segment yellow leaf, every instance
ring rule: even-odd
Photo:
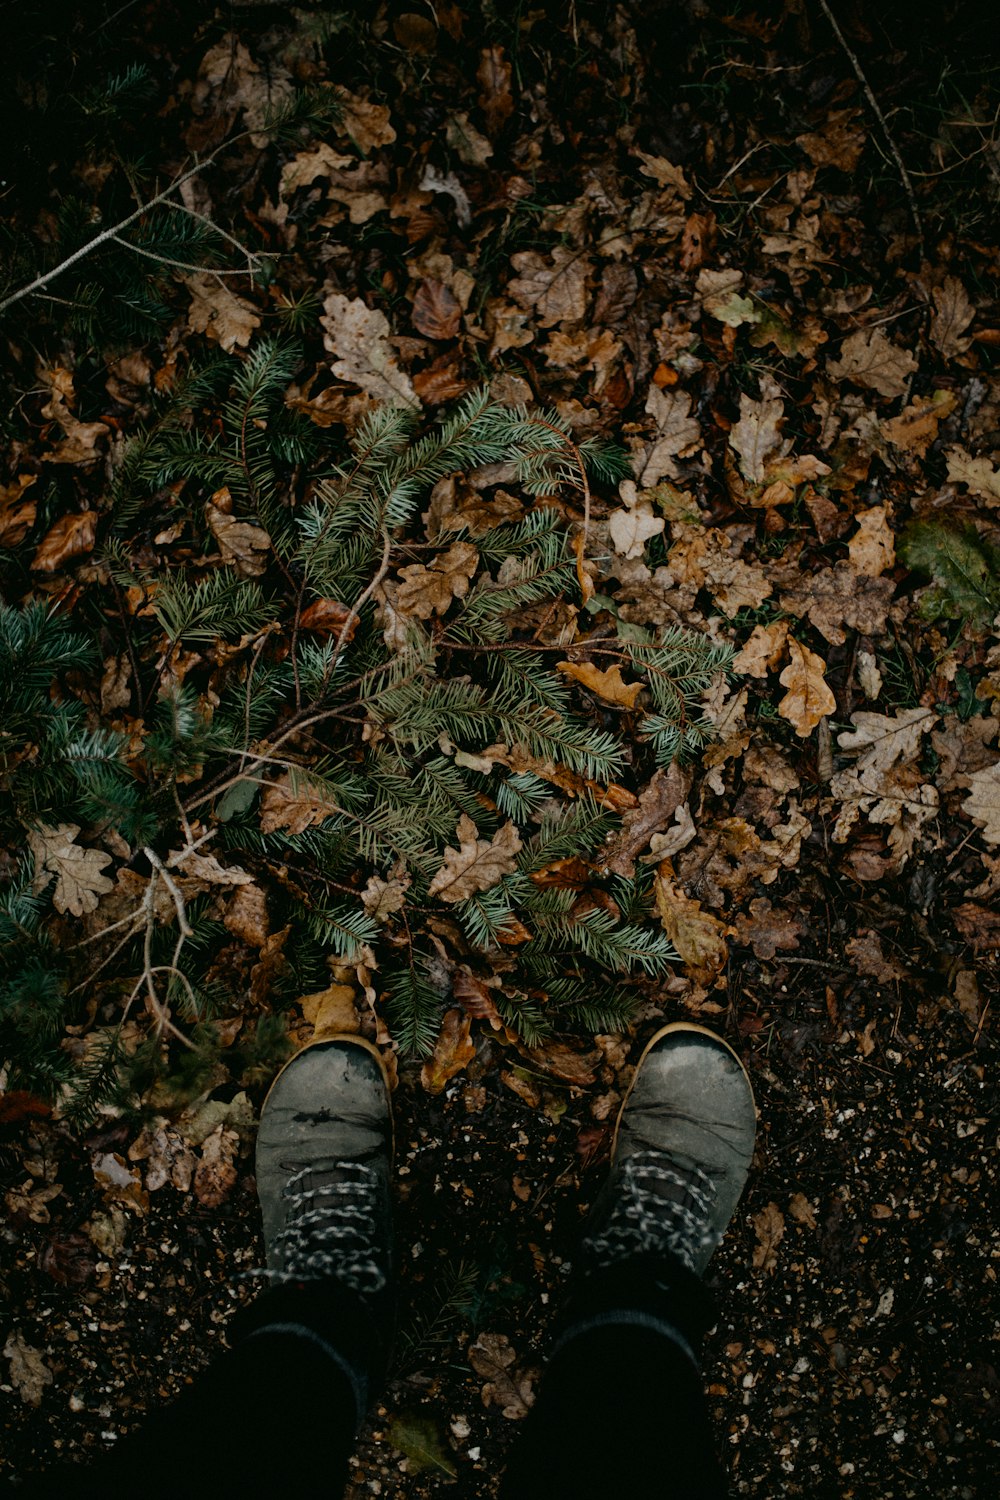
[[[305,1020],[314,1029],[308,1041],[336,1035],[353,1034],[361,1031],[355,1004],[355,992],[352,986],[335,983],[325,990],[302,997],[299,1003]]]
[[[790,661],[778,679],[788,690],[777,707],[779,715],[789,721],[799,736],[807,736],[824,717],[835,709],[836,701],[824,678],[825,663],[822,658],[799,643],[794,637],[789,637]]]
[[[572,678],[594,692],[606,702],[630,708],[634,707],[636,699],[643,687],[642,683],[625,684],[618,665],[603,671],[590,662],[576,663],[565,661],[557,664],[557,670]]]

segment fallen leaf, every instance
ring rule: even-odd
[[[744,393],[740,397],[740,417],[729,432],[728,444],[739,456],[742,473],[750,482],[759,483],[765,478],[765,461],[782,447],[780,429],[784,416],[784,403],[778,399],[754,400]]]
[[[194,332],[202,332],[227,352],[247,347],[261,320],[252,304],[234,294],[225,283],[208,273],[200,273],[182,278],[191,293],[192,299],[188,314],[188,325]]]
[[[649,784],[640,795],[637,807],[624,812],[619,830],[610,837],[595,859],[598,868],[629,879],[634,877],[636,857],[649,846],[652,837],[665,831],[686,800],[691,784],[691,773],[674,761],[667,769],[658,768]]]
[[[779,682],[789,690],[778,705],[778,714],[790,722],[799,736],[809,735],[821,720],[836,709],[836,700],[826,682],[824,675],[826,664],[820,656],[803,646],[793,637],[788,638],[790,661],[780,675]]]
[[[488,133],[494,138],[512,114],[514,106],[511,90],[512,64],[506,60],[503,46],[493,45],[481,50],[476,76],[480,89],[478,101],[484,113]]]
[[[96,1152],[91,1159],[91,1163],[95,1181],[103,1193],[106,1204],[117,1203],[145,1214],[149,1207],[148,1194],[143,1186],[141,1170],[137,1167],[131,1168],[120,1154],[111,1152]]]
[[[471,124],[468,114],[464,112],[457,112],[448,118],[446,126],[446,140],[450,149],[455,151],[461,161],[467,165],[478,167],[483,167],[495,151],[491,142]]]
[[[320,320],[324,333],[324,346],[335,357],[331,366],[334,375],[360,387],[378,400],[390,405],[417,406],[418,401],[409,377],[399,369],[395,354],[389,343],[390,326],[384,314],[376,309],[369,309],[361,298],[349,299],[339,293],[331,293],[324,300],[324,313]]]
[[[413,302],[411,317],[415,328],[427,337],[436,340],[446,340],[454,338],[459,330],[462,313],[461,305],[450,289],[441,282],[432,278],[424,278],[419,284]]]
[[[240,1138],[237,1131],[220,1124],[204,1140],[202,1151],[194,1172],[193,1187],[195,1197],[204,1208],[216,1208],[226,1201],[236,1184],[238,1175],[235,1160],[238,1151]]]
[[[454,1479],[458,1473],[452,1458],[443,1445],[441,1435],[433,1418],[424,1414],[404,1411],[393,1417],[387,1432],[388,1439],[392,1446],[408,1459],[408,1472],[415,1474],[437,1470]]]
[[[430,619],[434,614],[443,615],[455,598],[464,598],[479,562],[478,548],[468,542],[455,542],[446,552],[439,555],[431,565],[414,564],[401,568],[399,585],[394,602],[397,613],[404,618]]]
[[[271,545],[271,539],[265,528],[231,515],[232,500],[228,488],[215,493],[205,506],[206,519],[210,530],[218,543],[223,563],[235,565],[235,571],[242,577],[259,577],[267,570]]]
[[[114,882],[103,873],[105,866],[111,864],[111,856],[98,850],[85,848],[74,842],[80,831],[79,825],[61,824],[54,827],[40,825],[28,832],[27,838],[35,863],[34,888],[37,894],[48,885],[52,875],[57,877],[52,899],[56,911],[78,917],[95,910],[101,897],[114,888]]]
[[[622,481],[619,492],[625,503],[624,508],[614,511],[609,518],[609,533],[615,553],[626,558],[637,558],[642,556],[646,542],[652,537],[662,533],[665,526],[664,516],[654,516],[650,500],[639,496],[634,481]]]
[[[1000,472],[987,457],[973,457],[959,446],[948,449],[947,464],[947,477],[950,482],[965,485],[974,494],[992,504],[1000,504]]]
[[[164,1122],[152,1127],[146,1127],[128,1151],[129,1160],[146,1162],[145,1186],[147,1192],[155,1192],[170,1182],[178,1191],[187,1192],[190,1188],[196,1164],[194,1152],[178,1131]]]
[[[765,625],[755,626],[749,638],[733,660],[732,667],[734,672],[758,678],[765,678],[768,671],[776,666],[784,651],[789,631],[788,620],[777,620]]]
[[[449,903],[460,902],[495,885],[503,876],[513,873],[516,868],[516,856],[521,848],[521,840],[513,822],[505,823],[489,842],[478,837],[478,830],[470,817],[463,813],[459,819],[456,831],[459,842],[459,849],[446,848],[443,864],[430,883],[428,894]]]
[[[266,894],[258,885],[251,883],[238,887],[230,900],[223,915],[223,923],[228,931],[250,946],[260,950],[269,935],[269,918]]]
[[[482,1389],[482,1400],[485,1407],[494,1405],[500,1408],[503,1416],[511,1420],[519,1420],[526,1416],[534,1400],[531,1378],[520,1373],[517,1368],[515,1352],[505,1336],[483,1333],[468,1348],[469,1365],[487,1382]]]
[[[735,917],[735,930],[737,939],[741,945],[751,947],[756,957],[766,961],[773,959],[779,951],[796,951],[804,929],[798,918],[786,909],[773,907],[768,898],[760,897],[750,901],[748,912],[738,912]]]
[[[554,1077],[575,1087],[586,1087],[593,1083],[603,1055],[599,1050],[592,1050],[558,1041],[548,1041],[537,1047],[520,1049],[533,1065]]]
[[[844,843],[852,826],[863,812],[871,822],[891,825],[890,844],[898,861],[906,860],[921,826],[938,811],[939,797],[936,788],[925,781],[917,762],[922,736],[933,728],[938,718],[928,707],[897,711],[892,717],[863,711],[852,714],[855,730],[839,736],[840,749],[860,751],[855,765],[837,771],[831,779],[830,792],[843,804],[831,836],[834,842]]]
[[[356,1007],[356,992],[350,984],[334,983],[325,990],[304,996],[300,999],[299,1004],[305,1021],[312,1029],[311,1035],[306,1039],[311,1042],[324,1037],[358,1033],[361,1029]]]
[[[706,988],[724,968],[728,958],[727,936],[732,932],[729,927],[709,912],[703,911],[700,902],[689,897],[677,881],[670,860],[665,858],[657,868],[654,879],[656,907],[663,927],[694,981]]]
[[[411,883],[408,875],[391,879],[387,882],[376,876],[371,876],[368,881],[361,898],[366,914],[376,922],[383,923],[394,913],[403,909],[406,903],[406,893]]]
[[[802,1192],[797,1192],[791,1195],[789,1202],[789,1214],[796,1222],[804,1225],[811,1230],[817,1228],[816,1207]]]
[[[426,1092],[432,1095],[441,1094],[451,1078],[461,1072],[474,1057],[476,1049],[471,1037],[471,1017],[462,1013],[457,1007],[445,1011],[440,1032],[432,1055],[423,1065],[421,1071],[421,1083]]]
[[[887,440],[899,449],[913,452],[922,457],[933,442],[937,439],[940,422],[950,415],[957,403],[955,393],[948,391],[936,390],[928,396],[917,397],[909,403],[899,415],[885,420],[880,425],[881,431]]]
[[[893,960],[886,958],[878,932],[866,928],[845,943],[845,952],[856,972],[860,975],[873,978],[882,983],[892,983],[909,978],[908,971]]]
[[[339,811],[322,787],[313,782],[303,773],[286,772],[273,783],[264,788],[261,800],[261,832],[268,833],[283,828],[294,834],[305,832],[306,828],[319,824]]]
[[[336,92],[343,112],[337,127],[351,139],[361,152],[366,154],[378,147],[392,144],[396,139],[396,133],[390,122],[390,111],[387,106],[373,103],[360,97],[341,85]]]
[[[842,346],[840,359],[828,362],[827,370],[829,377],[835,381],[849,380],[858,385],[874,390],[887,397],[897,397],[904,394],[911,378],[918,368],[918,361],[910,351],[892,343],[880,329],[866,331],[860,330],[846,338]]]
[[[472,219],[471,203],[461,182],[454,172],[443,173],[431,165],[427,165],[422,174],[419,185],[421,191],[445,195],[451,199],[454,205],[456,222],[459,228],[466,228],[470,226]]]
[[[975,315],[975,310],[961,282],[956,277],[948,276],[932,293],[933,308],[930,324],[930,338],[944,359],[951,359],[966,352],[973,340],[965,332]]]
[[[643,689],[642,682],[626,684],[623,680],[620,667],[616,666],[603,670],[590,662],[575,662],[564,661],[556,664],[557,670],[580,683],[608,703],[632,709],[638,695]]]
[[[318,177],[328,177],[330,173],[354,166],[356,158],[338,152],[326,142],[319,142],[313,149],[299,152],[283,166],[280,179],[279,194],[282,198],[290,197],[296,190],[310,185]]]
[[[845,561],[811,575],[805,575],[793,586],[784,590],[780,596],[781,607],[801,618],[807,618],[830,644],[841,645],[846,639],[845,626],[866,635],[875,636],[883,632],[895,585],[890,579],[860,575]]]
[[[857,123],[859,111],[854,106],[845,109],[832,111],[823,127],[819,131],[802,134],[796,137],[796,144],[802,148],[816,167],[833,167],[847,173],[853,173],[856,167],[867,137],[865,129]]]
[[[969,776],[968,781],[970,793],[964,804],[964,811],[983,828],[984,837],[989,844],[1000,844],[1000,761]]]
[[[37,507],[34,499],[25,498],[25,492],[36,483],[37,475],[21,475],[8,486],[0,485],[0,547],[12,549],[18,546],[25,538],[36,518]]]
[[[51,527],[42,540],[31,563],[31,571],[51,573],[62,569],[65,564],[74,558],[89,554],[93,549],[96,538],[97,511],[88,510],[81,512],[73,512],[59,518]]]
[[[952,910],[952,914],[957,929],[961,936],[978,951],[991,951],[1000,950],[1000,912],[995,907],[986,907],[974,901],[965,901]]]
[[[497,1009],[490,986],[484,981],[471,973],[469,969],[462,964],[456,968],[452,981],[453,995],[467,1015],[473,1018],[487,1021],[495,1032],[503,1029],[503,1021]]]
[[[653,488],[663,477],[676,478],[679,472],[675,459],[692,453],[701,446],[701,431],[697,419],[691,415],[692,394],[685,391],[665,391],[651,384],[643,410],[654,419],[654,432],[651,439],[634,442],[633,467],[637,483],[646,488]]]
[[[339,637],[343,631],[345,643],[352,640],[358,626],[358,617],[343,602],[324,597],[315,600],[303,610],[299,620],[300,629],[316,634]]]
[[[858,512],[855,518],[858,522],[858,530],[848,543],[848,548],[851,566],[860,575],[876,578],[895,565],[895,537],[887,519],[886,506],[876,506],[867,510]]]
[[[757,1244],[753,1253],[753,1267],[772,1275],[777,1268],[777,1247],[785,1232],[785,1221],[776,1203],[771,1200],[761,1212],[751,1217],[757,1239]]]
[[[589,260],[581,253],[563,245],[555,245],[550,258],[535,250],[517,252],[511,258],[511,263],[517,274],[508,284],[508,294],[523,307],[535,310],[539,326],[546,328],[561,322],[582,320],[586,312],[588,275],[591,268]]]
[[[45,1387],[53,1383],[53,1373],[45,1363],[39,1350],[28,1344],[19,1330],[15,1330],[7,1338],[3,1352],[10,1363],[9,1377],[11,1383],[18,1392],[23,1403],[35,1407],[40,1405]]]

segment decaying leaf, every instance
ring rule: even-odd
[[[25,492],[36,483],[37,475],[21,475],[9,485],[0,484],[0,547],[11,549],[20,545],[36,518],[37,506],[34,498],[25,498]]]
[[[284,773],[273,783],[265,787],[261,800],[261,831],[266,833],[285,828],[291,833],[301,833],[339,811],[337,806],[323,789],[305,774],[288,772]]]
[[[757,1239],[757,1244],[753,1253],[753,1267],[772,1275],[777,1268],[777,1247],[785,1232],[785,1221],[776,1203],[772,1201],[760,1212],[751,1217]]]
[[[510,258],[517,275],[508,284],[509,295],[522,307],[534,310],[539,326],[546,328],[558,323],[582,320],[586,314],[588,274],[591,268],[587,257],[567,246],[556,245],[550,258],[534,250],[517,252]]]
[[[843,803],[831,838],[844,843],[853,824],[863,812],[871,822],[891,825],[890,843],[899,861],[905,860],[922,825],[937,812],[939,799],[936,787],[926,782],[917,762],[922,736],[933,728],[938,718],[928,707],[896,711],[892,717],[865,711],[852,714],[855,730],[840,736],[840,749],[860,752],[854,765],[834,773],[829,790]]]
[[[691,773],[674,761],[668,769],[657,769],[650,783],[640,795],[638,805],[624,813],[619,831],[611,835],[596,860],[598,866],[612,873],[631,879],[634,875],[636,858],[649,846],[651,838],[667,829],[686,799],[691,786]]]
[[[933,309],[930,328],[931,339],[944,359],[950,359],[967,351],[972,341],[966,330],[975,316],[975,310],[962,284],[956,277],[948,276],[932,293]]]
[[[95,910],[101,896],[114,889],[114,882],[102,872],[112,862],[110,855],[78,845],[75,840],[80,831],[79,825],[61,824],[54,827],[39,826],[28,832],[28,843],[35,861],[35,891],[40,891],[47,886],[52,875],[57,876],[53,894],[53,905],[58,912],[78,917]]]
[[[446,848],[444,862],[428,886],[428,895],[452,904],[466,900],[477,893],[488,889],[516,869],[516,857],[521,848],[521,840],[513,822],[505,823],[490,841],[479,838],[476,826],[470,817],[463,813],[457,825],[458,849]]]
[[[452,1077],[463,1070],[475,1055],[475,1044],[471,1038],[471,1017],[457,1008],[450,1008],[444,1015],[440,1032],[432,1055],[423,1065],[421,1071],[421,1083],[426,1092],[432,1095],[440,1094]]]
[[[656,486],[663,477],[676,478],[680,474],[675,459],[693,453],[701,444],[701,430],[697,419],[691,415],[692,398],[689,392],[665,391],[652,384],[648,393],[644,411],[654,419],[654,432],[651,440],[643,441],[635,448],[633,464],[637,483],[646,489]]]
[[[91,509],[81,512],[72,512],[61,517],[52,525],[39,545],[31,564],[31,571],[49,573],[58,571],[75,558],[89,554],[93,550],[96,538],[97,513]]]
[[[449,287],[434,278],[424,278],[419,284],[414,298],[411,316],[415,328],[429,338],[436,340],[448,340],[454,338],[460,327],[462,312],[461,305]]]
[[[235,1163],[240,1139],[238,1132],[220,1123],[203,1141],[201,1156],[196,1165],[193,1182],[194,1195],[204,1208],[215,1208],[222,1204],[230,1195],[236,1184],[238,1174]]]
[[[640,495],[633,481],[623,481],[619,491],[625,507],[614,511],[609,520],[609,534],[616,553],[626,558],[637,558],[642,556],[646,543],[650,538],[663,532],[665,525],[664,516],[654,516],[650,499]]]
[[[780,430],[784,417],[784,402],[772,397],[757,402],[744,393],[740,397],[740,417],[729,432],[728,445],[739,455],[741,471],[750,482],[759,483],[765,478],[765,462],[783,446]]]
[[[388,1439],[392,1446],[408,1458],[409,1472],[417,1474],[427,1471],[439,1471],[452,1479],[457,1478],[457,1470],[451,1456],[446,1448],[433,1418],[423,1413],[412,1413],[404,1411],[393,1417],[388,1429]]]
[[[689,897],[675,878],[673,867],[669,859],[664,859],[658,867],[654,879],[656,906],[663,927],[695,982],[706,986],[710,984],[725,966],[728,956],[727,938],[732,931],[726,924],[701,908],[701,903]]]
[[[820,720],[835,710],[836,700],[825,679],[826,664],[821,657],[804,646],[793,637],[788,637],[790,660],[778,679],[788,690],[778,705],[778,713],[792,724],[797,734],[803,736],[810,734]]]
[[[577,681],[608,703],[632,709],[638,695],[643,689],[643,683],[625,683],[622,677],[621,670],[617,665],[607,669],[601,669],[591,662],[578,662],[557,662],[557,670]]]
[[[876,578],[895,564],[895,538],[887,518],[887,512],[885,506],[876,506],[857,513],[858,530],[848,543],[851,567],[860,575]]]
[[[340,127],[344,134],[348,135],[362,153],[367,153],[379,147],[392,144],[396,138],[396,132],[390,122],[390,110],[386,105],[372,103],[342,86],[338,89],[338,95],[343,111]]]
[[[312,1029],[309,1041],[335,1035],[354,1034],[360,1031],[360,1023],[356,1006],[356,992],[350,984],[334,983],[325,990],[301,997],[299,1004],[305,1021]]]
[[[265,529],[249,521],[232,516],[232,498],[227,487],[215,493],[205,507],[207,523],[219,546],[223,562],[234,565],[237,573],[243,577],[258,577],[267,570],[272,540]]]
[[[848,563],[839,563],[810,576],[805,576],[792,587],[784,590],[780,597],[781,607],[811,622],[830,644],[841,645],[846,639],[845,626],[868,635],[878,635],[883,631],[894,588],[891,579],[861,575]]]
[[[911,378],[918,368],[918,361],[911,352],[893,343],[881,329],[860,330],[846,338],[842,346],[840,358],[829,362],[828,373],[833,381],[847,380],[888,397],[897,397],[904,394]]]
[[[993,505],[1000,505],[1000,470],[986,457],[973,457],[962,447],[954,447],[948,450],[947,478],[950,482],[965,485],[972,493]]]
[[[506,1336],[482,1333],[467,1351],[470,1365],[486,1382],[482,1389],[483,1406],[496,1405],[509,1420],[521,1420],[534,1402],[533,1381],[517,1369],[515,1352]]]
[[[968,781],[970,793],[964,804],[964,809],[983,829],[983,835],[989,844],[1000,844],[1000,761],[969,776]]]
[[[253,306],[230,290],[226,283],[208,273],[198,273],[184,278],[192,297],[188,315],[189,326],[195,332],[202,332],[227,352],[246,347],[261,321]]]
[[[40,1405],[45,1388],[53,1382],[53,1373],[45,1363],[40,1351],[26,1342],[20,1331],[15,1329],[8,1337],[5,1343],[3,1353],[10,1363],[9,1370],[10,1381],[25,1404],[35,1407]]]
[[[484,113],[489,134],[494,137],[513,112],[514,105],[511,89],[512,65],[505,57],[505,49],[497,44],[482,49],[476,75],[480,88],[478,102]]]
[[[378,400],[390,405],[416,406],[418,401],[409,377],[399,369],[395,353],[389,344],[390,327],[385,315],[377,309],[369,309],[361,298],[350,299],[335,291],[326,297],[321,324],[324,330],[324,346],[335,357],[331,366],[334,376],[359,386]]]
[[[789,631],[788,620],[777,620],[765,625],[755,625],[750,637],[733,660],[732,670],[757,678],[765,678],[768,670],[774,669],[783,655]]]
[[[446,552],[439,555],[431,565],[414,564],[401,568],[399,585],[393,604],[398,614],[405,618],[430,619],[434,614],[443,615],[454,598],[464,598],[479,562],[479,554],[475,546],[467,541],[455,542]]]

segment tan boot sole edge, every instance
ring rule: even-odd
[[[391,1100],[392,1091],[386,1066],[380,1050],[369,1040],[359,1035],[351,1033],[332,1033],[307,1042],[294,1053],[279,1070],[270,1084],[261,1107],[260,1117],[262,1118],[272,1093],[285,1070],[303,1054],[315,1047],[336,1043],[347,1043],[365,1050],[376,1060],[384,1084],[389,1105],[390,1139],[390,1166],[395,1159],[395,1123]]]
[[[751,1080],[741,1059],[727,1041],[715,1032],[704,1026],[689,1021],[674,1021],[666,1024],[657,1030],[645,1045],[636,1065],[633,1076],[621,1105],[616,1119],[611,1146],[611,1160],[613,1161],[617,1148],[620,1126],[643,1062],[651,1050],[664,1036],[674,1033],[692,1033],[708,1036],[727,1050],[739,1067],[747,1083],[755,1111],[755,1117],[759,1119],[759,1114]]]

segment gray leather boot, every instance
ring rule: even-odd
[[[585,1227],[579,1265],[585,1273],[612,1271],[639,1260],[647,1264],[666,1255],[676,1260],[700,1278],[724,1235],[746,1183],[754,1148],[757,1112],[750,1082],[739,1058],[720,1037],[695,1024],[680,1022],[664,1026],[647,1044],[617,1119],[610,1172]]]

